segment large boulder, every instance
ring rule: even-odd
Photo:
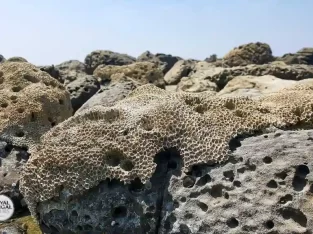
[[[167,85],[173,85],[178,84],[181,78],[184,77],[188,76],[189,74],[192,70],[195,63],[195,62],[188,60],[178,60],[180,61],[176,62],[174,66],[165,74],[164,79]]]
[[[61,83],[62,83],[63,85],[64,81],[61,76],[59,70],[53,65],[49,65],[45,66],[39,66],[39,69],[42,71],[46,72],[51,76],[56,79]]]
[[[168,92],[153,85],[141,85],[122,100],[109,107],[96,105],[81,112],[58,125],[43,136],[40,143],[24,168],[19,187],[31,212],[46,231],[73,233],[84,231],[95,231],[107,233],[208,233],[210,229],[214,233],[224,233],[236,231],[242,233],[263,233],[266,228],[276,230],[280,233],[306,232],[313,229],[311,203],[313,177],[309,173],[313,170],[312,157],[312,137],[308,131],[283,134],[278,132],[248,142],[239,142],[240,137],[268,132],[275,128],[286,129],[313,128],[312,106],[313,100],[312,84],[295,85],[257,99],[245,97],[235,97],[229,98],[213,96],[203,93]],[[243,148],[238,154],[231,155],[229,151],[235,151],[241,144]]]
[[[135,58],[130,56],[126,54],[123,54],[107,50],[97,50],[92,52],[86,56],[85,61],[87,72],[87,73],[92,75],[95,69],[100,65],[119,65],[117,66],[127,65],[135,62],[136,60]]]
[[[294,54],[290,53],[286,54],[281,57],[277,58],[278,61],[282,61],[286,63],[287,64],[302,64],[313,65],[313,48],[307,47],[305,48],[303,48]]]
[[[214,91],[214,92],[218,91],[218,89],[217,85],[213,82],[207,79],[200,79],[193,77],[183,77],[180,81],[177,86],[176,91],[193,92],[197,92]]]
[[[129,65],[119,66],[99,66],[94,72],[94,76],[100,78],[101,82],[104,83],[107,81],[112,81],[111,76],[115,74],[122,73],[126,76],[131,78],[142,84],[146,84],[148,83],[156,85],[158,87],[164,88],[165,84],[162,71],[159,68],[155,63],[147,62],[137,62]]]
[[[249,64],[265,64],[270,62],[273,61],[272,51],[269,45],[265,43],[257,42],[255,43],[251,43],[245,44],[235,48],[225,55],[223,59],[225,64],[231,67],[236,66],[245,66]]]
[[[137,62],[145,62],[143,61],[151,62],[155,63],[159,65],[164,75],[165,74],[178,62],[176,61],[183,60],[180,57],[162,53],[153,54],[149,51],[146,51],[139,56],[138,55]]]
[[[68,73],[72,72],[83,73],[87,73],[87,69],[85,64],[77,60],[69,60],[57,65],[56,64],[56,68],[60,71],[61,76],[66,76]]]

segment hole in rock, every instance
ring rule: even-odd
[[[211,182],[211,178],[209,174],[207,174],[203,176],[196,182],[197,187],[198,186],[203,186],[210,182]]]
[[[287,204],[286,203],[293,200],[293,198],[291,194],[288,194],[280,198],[279,203],[283,204]]]
[[[263,158],[263,162],[267,164],[273,163],[272,162],[272,158],[268,156],[267,156]]]
[[[90,220],[92,218],[88,215],[84,215],[85,220]]]
[[[189,228],[186,224],[180,224],[179,228],[180,234],[190,234],[191,232]]]
[[[241,146],[241,143],[239,137],[235,137],[231,139],[229,143],[229,148],[231,151],[235,151],[237,148]]]
[[[129,190],[130,192],[139,193],[143,191],[144,189],[144,184],[139,180],[141,179],[137,178],[131,182],[129,186]]]
[[[272,188],[277,188],[278,186],[277,182],[275,180],[271,180],[267,183],[267,187]]]
[[[113,218],[122,218],[126,216],[127,214],[127,208],[123,206],[119,206],[119,207],[114,208],[112,215]]]
[[[235,102],[234,104],[233,100],[227,100],[226,104],[225,102],[225,107],[230,110],[236,109],[235,108]]]
[[[285,178],[286,178],[288,174],[284,171],[274,174],[277,175],[275,176],[283,180],[285,180]]]
[[[129,160],[127,159],[122,161],[120,166],[123,170],[127,171],[131,171],[134,167],[134,164]]]
[[[4,108],[8,107],[8,103],[3,103],[2,102],[1,107]]]
[[[184,203],[184,201],[185,203],[187,199],[185,198],[187,197],[181,197],[180,201]]]
[[[234,175],[235,177],[233,170],[228,170],[230,171],[224,171],[223,173],[224,177],[225,177],[231,181],[235,180],[234,179]]]
[[[233,182],[233,185],[236,187],[241,187],[241,182],[236,180],[236,181]]]
[[[299,176],[304,177],[308,176],[306,175],[310,173],[310,172],[309,168],[305,165],[299,165],[296,170],[296,174]]]
[[[236,170],[238,171],[236,172],[240,173],[244,173],[246,169],[244,168],[246,167],[242,167]]]
[[[227,220],[227,223],[228,227],[232,228],[236,228],[239,224],[238,220],[235,218],[231,218]]]
[[[117,150],[111,150],[105,153],[105,157],[106,163],[110,166],[114,167],[118,166],[121,162],[121,160],[125,158],[125,157],[121,151]]]
[[[3,177],[6,177],[8,173],[6,171],[4,174],[3,172]]]
[[[24,108],[19,108],[17,109],[18,113],[23,113],[25,111]]]
[[[36,116],[35,113],[32,112],[31,115],[30,121],[33,122],[37,121],[36,120]]]
[[[263,135],[264,138],[268,138],[268,135]]]
[[[229,199],[229,195],[226,191],[224,194],[224,198],[227,199]]]
[[[215,198],[221,197],[224,195],[222,194],[223,186],[220,184],[215,184],[217,185],[213,185],[210,192],[210,195]]]
[[[5,151],[8,153],[10,153],[12,151],[13,147],[13,145],[11,144],[7,144],[5,147]]]
[[[78,215],[78,212],[76,210],[72,210],[71,215],[75,217],[79,216]]]
[[[28,75],[24,75],[24,79],[30,82],[35,83],[39,82],[40,81],[36,78],[32,76]]]
[[[64,101],[61,99],[59,99],[59,104],[62,105],[64,104]]]
[[[15,133],[16,137],[22,137],[26,134],[24,132],[20,130],[21,131],[18,131]]]
[[[309,192],[313,193],[313,185],[312,183],[309,189]]]
[[[265,227],[268,229],[272,229],[274,226],[274,222],[271,220],[270,220],[265,223]]]
[[[141,125],[143,129],[147,131],[151,131],[153,129],[153,125],[150,119],[149,121],[148,118],[144,117],[143,117],[141,121]]]
[[[293,207],[285,207],[287,208],[283,208],[280,212],[284,219],[291,219],[303,227],[306,227],[307,225],[307,219],[305,215],[301,210],[292,208]]]
[[[295,191],[299,191],[298,192],[303,190],[307,183],[306,177],[310,172],[309,168],[305,165],[299,165],[296,169],[295,175],[294,176],[292,184]]]
[[[190,176],[185,176],[183,180],[183,186],[186,188],[190,188],[194,186],[195,182],[196,181],[194,177]]]
[[[204,203],[202,202],[197,202],[198,207],[203,211],[206,212],[208,210],[208,206]]]
[[[13,92],[18,92],[22,90],[22,88],[18,86],[14,87],[12,89]]]

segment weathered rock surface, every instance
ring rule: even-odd
[[[58,69],[53,65],[49,65],[45,66],[39,66],[40,70],[46,72],[51,76],[56,79],[61,83],[62,83],[63,85],[64,81],[60,75],[60,73]]]
[[[77,60],[69,60],[55,66],[60,72],[61,76],[65,76],[69,73],[75,71],[73,72],[82,73],[87,73],[86,65],[83,63]]]
[[[128,94],[136,88],[140,86],[141,84],[132,79],[128,77],[127,77],[122,73],[123,74],[118,74],[112,75],[113,79],[111,83],[105,86],[102,86],[100,90],[83,105],[77,112],[78,113],[84,110],[97,105],[106,106],[110,106],[114,105],[117,101],[121,100],[128,96]]]
[[[71,103],[74,111],[78,110],[81,106],[93,96],[100,88],[100,83],[95,76],[89,75],[82,73],[76,73],[75,80],[66,84],[66,88],[70,93],[71,99]]]
[[[282,61],[286,63],[287,64],[302,64],[313,65],[313,48],[307,47],[300,50],[294,54],[290,53],[286,54],[279,58],[277,58],[278,61]]]
[[[100,78],[102,84],[103,83],[108,82],[112,80],[111,76],[115,74],[123,73],[126,76],[133,79],[142,84],[149,84],[147,83],[153,84],[158,87],[163,88],[165,87],[165,84],[162,71],[160,69],[155,63],[149,62],[137,62],[129,65],[119,66],[104,66],[100,65],[94,72],[94,76]]]
[[[107,50],[96,50],[87,55],[85,59],[85,62],[88,74],[93,74],[94,70],[100,65],[115,65],[119,66],[131,64],[137,60],[133,57],[126,54],[123,54]]]
[[[28,62],[25,58],[16,56],[14,57],[12,57],[6,60],[8,62]]]
[[[281,79],[290,80],[300,80],[309,78],[313,78],[313,66],[307,65],[295,64],[291,65],[287,65],[282,62],[275,62],[268,64],[258,65],[252,64],[247,66],[243,66],[233,67],[229,68],[217,67],[209,63],[201,62],[196,64],[193,71],[188,75],[193,78],[202,79],[208,80],[216,83],[219,89],[223,89],[227,83],[235,77],[248,75],[257,76],[271,75]]]
[[[313,79],[309,79],[298,81],[281,79],[274,76],[269,75],[261,76],[251,76],[239,76],[234,78],[230,81],[227,84],[221,91],[217,93],[217,95],[228,96],[238,95],[239,96],[258,96],[264,94],[273,93],[283,88],[286,88],[297,83],[303,83],[303,81],[309,82],[313,82]]]
[[[174,66],[165,74],[164,79],[167,85],[173,85],[178,84],[182,77],[187,77],[192,70],[195,63],[195,62],[188,60],[178,60],[180,61],[176,62]]]
[[[194,77],[183,77],[178,84],[177,87],[176,91],[193,92],[215,91],[218,91],[218,88],[216,84],[207,79],[201,79]]]
[[[195,233],[199,234],[216,233],[275,233],[279,234],[292,233],[310,233],[313,229],[312,201],[313,197],[313,166],[312,159],[313,145],[313,130],[299,131],[278,131],[271,133],[247,138],[237,142],[230,160],[224,164],[213,166],[195,166],[191,172],[187,174],[181,172],[182,163],[176,151],[168,151],[156,157],[157,169],[151,180],[151,188],[143,186],[138,181],[126,186],[117,181],[105,181],[85,194],[72,200],[66,207],[59,201],[41,204],[40,211],[43,218],[42,227],[48,233],[58,230],[77,232],[78,231],[101,231],[109,234],[116,233],[164,233],[187,234]]]
[[[177,63],[180,59],[181,60],[183,59],[177,56],[173,56],[168,54],[161,53],[153,54],[149,51],[146,51],[139,56],[138,55],[137,62],[145,62],[143,61],[151,62],[155,63],[159,65],[164,75],[165,74],[175,65],[176,61]]]
[[[273,61],[272,51],[269,45],[265,43],[255,42],[257,43],[251,43],[245,44],[235,48],[229,52],[229,53],[224,56],[224,63],[232,67],[235,66],[245,66],[249,64],[265,64],[270,62]]]

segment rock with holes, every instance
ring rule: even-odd
[[[53,65],[49,65],[47,66],[39,66],[40,70],[43,71],[47,72],[49,75],[56,79],[61,83],[62,83],[63,85],[64,81],[60,75],[60,73],[58,69]]]
[[[137,62],[150,62],[154,63],[158,65],[162,71],[164,75],[180,60],[183,60],[180,57],[162,53],[153,54],[149,51],[146,51],[139,56],[138,55]]]
[[[183,77],[178,84],[177,87],[176,91],[193,92],[199,92],[210,91],[214,92],[218,91],[218,88],[216,84],[206,79],[199,79],[192,77]]]
[[[245,66],[240,66],[228,68],[224,67],[218,67],[213,64],[208,63],[204,62],[197,63],[193,70],[189,75],[189,77],[197,79],[206,80],[216,83],[219,89],[223,89],[227,83],[235,77],[240,76],[247,76],[245,75],[258,76],[271,75],[281,79],[290,80],[300,80],[309,78],[313,78],[313,66],[300,64],[286,65],[285,63],[276,61],[271,63],[259,65],[253,64]]]
[[[274,60],[270,46],[265,43],[257,42],[255,43],[251,43],[245,44],[235,48],[225,55],[223,59],[223,62],[229,66],[233,67],[234,66],[245,66],[249,64],[265,64],[270,62]]]
[[[295,84],[305,83],[309,83],[309,82],[313,83],[313,79],[307,79],[298,81],[281,79],[274,76],[269,75],[261,76],[251,76],[240,76],[236,77],[227,83],[227,84],[222,90],[217,93],[217,95],[227,96],[231,96],[235,95],[240,96],[257,96],[276,92],[283,88],[291,86]]]
[[[312,207],[313,191],[313,134],[313,130],[291,131],[273,130],[266,134],[244,138],[239,138],[231,142],[232,152],[228,161],[219,165],[210,165],[195,166],[189,174],[178,176],[173,176],[167,192],[163,198],[165,211],[161,223],[159,233],[188,234],[195,233],[199,234],[216,233],[239,233],[243,234],[262,233],[275,233],[279,234],[292,233],[313,233],[313,211]],[[166,202],[171,201],[172,206]]]
[[[100,65],[116,65],[118,66],[127,65],[135,62],[135,58],[126,54],[123,54],[107,50],[97,50],[92,52],[86,56],[85,61],[87,72],[89,74],[93,74],[94,70]]]
[[[148,83],[153,84],[158,87],[163,88],[165,87],[165,84],[162,72],[156,64],[149,62],[137,62],[129,65],[119,66],[104,66],[100,65],[94,72],[94,76],[100,78],[101,82],[102,83],[106,82],[110,82],[112,80],[111,76],[115,74],[122,73],[126,76],[133,79],[142,84],[146,84]]]
[[[0,87],[1,91],[0,98],[0,133],[1,139],[15,146],[30,148],[37,144],[41,135],[47,131],[52,127],[63,121],[72,115],[72,109],[70,101],[69,94],[61,84],[47,73],[42,71],[35,66],[29,63],[5,62],[0,65]]]
[[[270,127],[285,128],[304,128],[313,126],[313,115],[312,111],[313,99],[313,86],[309,84],[297,85],[283,89],[276,93],[265,95],[257,99],[245,97],[234,97],[228,98],[202,93],[168,92],[150,84],[140,86],[130,93],[128,97],[109,107],[98,105],[81,112],[56,126],[43,136],[40,143],[36,148],[23,171],[20,188],[31,213],[41,222],[43,216],[55,210],[59,210],[68,215],[68,206],[74,198],[74,204],[79,204],[83,196],[87,196],[90,190],[97,187],[101,181],[116,179],[127,185],[132,183],[138,177],[144,185],[150,187],[152,177],[156,169],[155,156],[165,149],[174,149],[179,152],[182,162],[181,173],[188,173],[195,165],[208,164],[222,164],[229,160],[229,143],[235,136],[265,131]],[[102,207],[105,202],[93,207],[87,205],[89,213],[96,213],[98,207]],[[93,229],[97,229],[97,222],[88,223],[79,218],[80,225],[89,224]],[[75,232],[76,227],[69,223],[62,226]],[[52,224],[52,219],[46,219],[45,226],[60,227]],[[99,228],[104,231],[111,230],[106,225]],[[187,181],[188,186],[192,186],[193,179]]]
[[[313,65],[313,48],[311,47],[305,47],[307,48],[303,48],[294,54],[290,53],[286,54],[281,57],[277,58],[278,61],[282,61],[286,63],[287,64],[302,64]]]
[[[191,71],[193,66],[196,63],[190,60],[178,60],[180,61],[176,62],[174,66],[165,74],[164,79],[167,85],[173,85],[178,84],[182,77],[184,77],[188,76]]]
[[[141,84],[137,82],[137,81],[126,76],[122,73],[123,74],[120,73],[112,75],[112,81],[107,85],[101,87],[99,91],[88,100],[76,113],[78,113],[84,110],[92,107],[97,105],[106,106],[112,106],[118,101],[123,99],[128,96],[129,93],[141,85]]]
[[[15,212],[18,213],[24,209],[26,204],[22,200],[22,196],[19,191],[19,179],[21,175],[22,166],[23,167],[27,161],[30,155],[25,148],[17,147],[4,141],[0,141],[0,194],[5,195],[11,198],[14,204]]]
[[[14,57],[12,57],[6,60],[8,62],[28,62],[25,58],[16,56]]]
[[[78,109],[100,89],[100,84],[97,79],[96,77],[89,75],[81,73],[76,73],[76,75],[75,80],[71,82],[66,85],[66,89],[70,92],[71,99],[71,103],[74,111],[78,110]]]

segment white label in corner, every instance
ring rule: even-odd
[[[11,218],[14,212],[14,206],[12,200],[8,197],[4,195],[0,195],[0,222],[3,221],[5,221]]]

